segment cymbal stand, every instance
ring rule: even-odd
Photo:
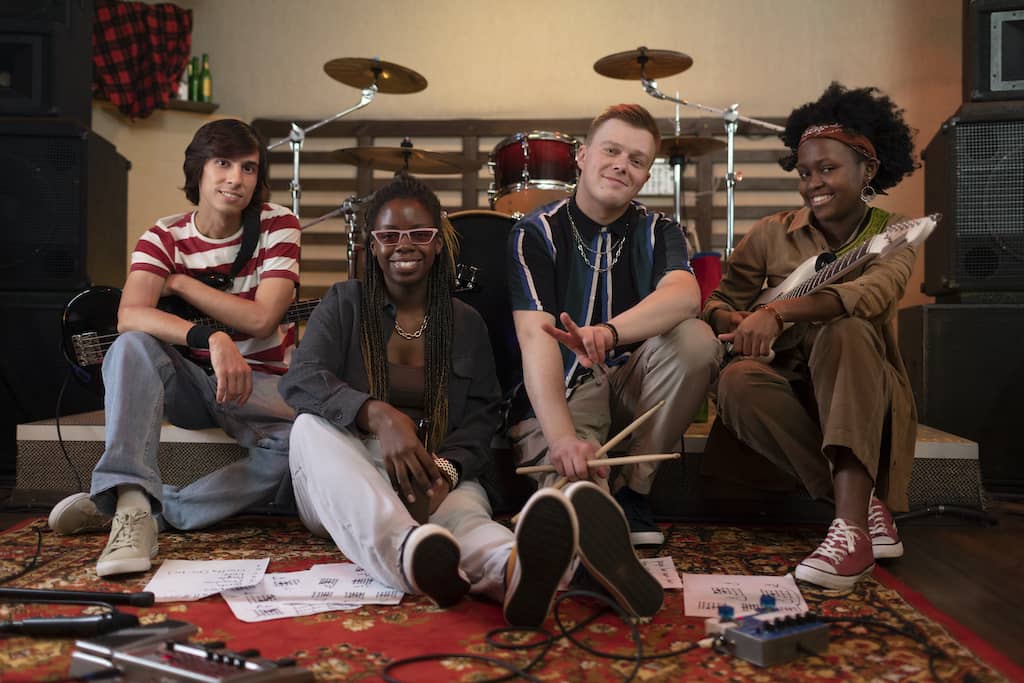
[[[672,155],[668,160],[673,169],[674,193],[674,219],[680,225],[684,235],[689,241],[692,248],[691,256],[700,251],[700,243],[696,230],[690,231],[687,226],[683,224],[682,207],[682,177],[687,159],[682,155]],[[674,120],[675,126],[675,137],[681,137],[680,105],[676,103]],[[676,95],[678,99],[678,90]]]
[[[270,151],[288,142],[292,152],[293,162],[293,174],[289,185],[292,198],[292,210],[295,215],[299,216],[299,202],[301,195],[301,187],[299,179],[300,153],[306,136],[311,132],[325,125],[350,114],[370,104],[378,91],[377,81],[381,72],[381,69],[373,69],[374,75],[373,83],[368,87],[362,90],[362,96],[360,102],[352,107],[320,121],[304,129],[293,122],[289,136],[271,144],[266,148]]]
[[[357,220],[358,208],[372,199],[373,194],[363,197],[351,196],[345,199],[339,207],[301,226],[300,230],[304,230],[331,218],[342,215],[346,225],[347,262],[351,268],[355,261],[356,239],[358,231],[357,226]]]
[[[645,57],[639,57],[641,68],[641,80],[644,90],[653,97],[716,114],[722,116],[727,134],[727,172],[726,176],[727,198],[727,230],[725,256],[727,260],[733,250],[735,205],[734,192],[737,176],[734,169],[734,138],[739,120],[777,132],[785,131],[783,127],[753,118],[742,116],[738,113],[739,104],[734,104],[726,109],[718,109],[664,94],[658,88],[656,81],[649,79],[643,74]]]

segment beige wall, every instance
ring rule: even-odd
[[[319,120],[356,104],[360,92],[325,76],[322,64],[336,57],[378,57],[416,70],[430,82],[426,91],[408,95],[381,95],[355,118],[587,117],[613,101],[639,101],[664,120],[674,116],[674,105],[649,98],[636,82],[603,78],[591,68],[597,58],[641,46],[685,52],[695,60],[691,70],[659,81],[663,91],[718,108],[737,102],[748,116],[782,116],[801,103],[815,98],[832,79],[850,86],[878,85],[902,106],[922,148],[960,103],[961,0],[675,0],[562,2],[471,0],[374,0],[178,0],[194,13],[193,52],[210,53],[218,115]],[[208,117],[178,112],[158,112],[147,120],[128,124],[116,114],[97,109],[93,126],[131,160],[129,215],[131,244],[155,217],[183,209],[180,167],[183,150],[194,130]],[[919,171],[881,202],[881,206],[913,215],[923,212],[923,171]],[[920,273],[908,289],[907,303],[916,302]],[[684,110],[683,117],[698,117],[700,112]]]

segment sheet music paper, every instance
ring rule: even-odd
[[[245,622],[257,622],[308,615],[332,611],[350,611],[366,604],[398,605],[404,594],[373,579],[362,569],[351,563],[334,563],[314,566],[308,570],[295,572],[266,574],[258,585],[224,591],[223,596],[236,618]]]
[[[797,612],[807,610],[807,605],[791,574],[779,577],[711,574],[687,574],[683,575],[685,616],[696,617],[718,616],[718,606],[724,604],[732,605],[737,617],[753,614],[759,610],[761,594],[769,594],[775,596],[777,612]]]
[[[144,590],[154,592],[155,602],[174,602],[199,600],[227,589],[249,586],[259,583],[266,571],[269,562],[269,558],[254,560],[223,560],[201,561],[168,559],[163,562]]]

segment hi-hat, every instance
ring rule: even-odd
[[[613,54],[602,58],[595,62],[593,67],[596,72],[607,77],[629,80],[639,80],[642,76],[650,80],[678,74],[688,69],[693,63],[693,59],[684,53],[666,50],[649,49],[645,47],[640,47],[635,50]]]
[[[328,76],[340,82],[363,90],[376,83],[378,92],[392,94],[404,94],[422,91],[427,87],[427,80],[416,72],[396,64],[375,59],[357,58],[339,58],[326,62],[323,67]]]
[[[355,165],[365,162],[371,164],[374,169],[393,171],[403,170],[415,174],[446,174],[462,172],[465,165],[460,162],[460,158],[450,153],[433,152],[412,147],[357,147],[334,150],[330,153],[333,158],[343,163]]]
[[[727,143],[723,140],[711,137],[689,136],[662,138],[657,157],[678,157],[695,158],[727,147]]]

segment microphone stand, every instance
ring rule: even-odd
[[[727,229],[725,255],[726,261],[733,251],[735,202],[734,193],[737,177],[734,168],[734,138],[739,120],[777,132],[784,132],[784,127],[749,117],[741,116],[738,112],[739,104],[734,104],[726,109],[718,109],[664,94],[658,88],[656,81],[647,78],[644,73],[644,62],[646,58],[641,57],[641,80],[644,90],[653,97],[722,116],[727,134],[727,172],[726,177],[727,199]]]
[[[320,121],[304,129],[297,124],[293,122],[289,136],[269,145],[266,149],[270,151],[288,142],[292,153],[293,162],[292,179],[289,184],[292,198],[292,212],[299,217],[299,200],[301,196],[301,188],[299,178],[300,152],[307,134],[327,124],[339,119],[365,107],[371,103],[378,91],[377,81],[382,70],[375,68],[373,82],[370,86],[362,90],[362,96],[360,102],[352,107]]]

